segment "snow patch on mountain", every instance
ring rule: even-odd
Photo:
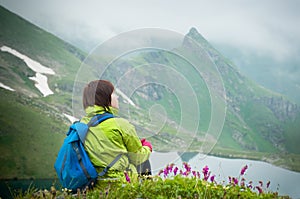
[[[53,94],[53,92],[49,87],[47,81],[47,76],[43,75],[39,73],[36,73],[36,76],[32,77],[30,77],[28,78],[36,82],[35,86],[36,86],[37,89],[41,91],[44,97],[49,95]]]
[[[126,101],[131,105],[135,107],[136,107],[135,103],[124,93],[119,89],[117,87],[116,90],[117,94],[118,94]]]
[[[74,123],[75,121],[79,121],[79,119],[65,113],[63,113],[64,116],[68,118],[71,123]]]
[[[29,68],[35,72],[36,72],[36,75],[34,77],[30,77],[28,78],[34,81],[35,81],[35,85],[36,87],[43,95],[45,97],[49,95],[53,94],[53,92],[49,87],[47,79],[47,76],[42,74],[54,75],[55,73],[52,69],[42,65],[38,62],[30,58],[11,48],[6,46],[2,46],[0,49],[1,51],[10,53],[11,54],[23,60]]]
[[[16,91],[14,89],[0,82],[0,87],[10,91]]]

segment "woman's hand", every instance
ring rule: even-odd
[[[147,142],[145,138],[144,138],[142,139],[141,140],[142,146],[146,146],[149,147],[151,152],[152,152],[152,145],[148,140]]]

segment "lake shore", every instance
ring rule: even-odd
[[[280,153],[267,153],[263,152],[247,151],[239,151],[227,149],[215,149],[207,155],[213,156],[232,159],[245,159],[261,161],[272,164],[272,165],[276,166],[293,171],[298,172],[300,172],[300,154]]]

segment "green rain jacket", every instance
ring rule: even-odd
[[[130,171],[134,174],[137,174],[136,166],[140,164],[149,159],[151,152],[149,148],[150,147],[142,146],[141,142],[135,131],[135,127],[131,124],[125,119],[116,117],[105,120],[98,125],[90,128],[85,141],[85,148],[93,164],[96,168],[97,172],[100,172],[117,157],[118,154],[123,154],[119,160],[111,167],[107,173],[103,178],[119,178],[123,181],[125,179],[124,175],[124,171]],[[116,116],[118,111],[118,110],[112,107],[111,106],[109,110],[105,110],[105,108],[100,106],[95,105],[86,108],[86,116],[81,119],[81,122],[88,123],[91,119],[91,118],[97,114],[102,114],[105,112],[109,112]]]

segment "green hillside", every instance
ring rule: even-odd
[[[191,29],[182,45],[172,51],[167,52],[163,50],[148,50],[126,57],[114,61],[109,71],[103,76],[116,82],[125,72],[133,70],[138,72],[133,76],[137,79],[131,80],[135,84],[140,80],[139,77],[143,77],[148,82],[161,82],[161,78],[166,82],[171,82],[174,77],[172,73],[169,74],[162,71],[165,66],[172,68],[185,77],[196,93],[198,102],[200,102],[199,107],[201,118],[197,135],[193,140],[190,140],[191,134],[189,134],[189,122],[182,124],[183,131],[177,133],[177,129],[171,121],[179,122],[182,113],[180,111],[182,103],[191,111],[193,105],[188,103],[178,102],[178,98],[167,88],[158,84],[147,84],[137,89],[132,96],[134,100],[139,107],[143,107],[145,111],[136,111],[133,115],[140,125],[149,129],[153,128],[147,123],[152,123],[150,119],[141,125],[141,118],[148,114],[148,110],[154,105],[158,104],[164,107],[167,113],[169,121],[166,122],[159,135],[155,135],[150,138],[156,148],[160,150],[178,150],[178,148],[185,149],[188,144],[188,150],[193,151],[198,151],[202,146],[208,144],[203,141],[203,137],[208,130],[209,121],[211,116],[211,106],[210,95],[203,79],[190,63],[182,60],[173,54],[177,52],[181,53],[195,64],[201,64],[203,57],[196,56],[198,54],[205,54],[187,40],[188,37],[202,46],[205,52],[209,54],[222,77],[227,97],[223,98],[221,88],[216,87],[212,89],[218,94],[217,103],[226,100],[227,110],[224,127],[220,137],[216,137],[217,142],[214,148],[208,153],[228,157],[246,157],[254,159],[264,159],[272,164],[276,160],[278,165],[295,169],[299,166],[300,148],[296,146],[300,138],[299,130],[300,125],[299,120],[299,116],[300,110],[298,105],[288,100],[288,98],[261,86],[239,73],[236,66],[229,60],[224,57],[199,34],[196,29]],[[207,80],[212,82],[216,79],[218,74],[214,71],[210,69],[211,65],[204,65],[206,72],[211,73],[211,77]],[[155,68],[157,64],[157,70],[161,70],[161,73],[142,70],[143,66],[147,66],[148,64]],[[188,120],[192,122],[194,115],[188,115]],[[294,157],[284,161],[284,157],[289,157],[287,153]],[[214,138],[213,132],[211,137]],[[285,161],[289,166],[285,165]]]
[[[57,111],[54,110],[45,103],[39,100],[35,101],[21,94],[16,93],[0,89],[0,110],[1,108],[0,117],[0,147],[1,155],[0,159],[1,163],[0,170],[1,175],[0,178],[29,178],[33,177],[40,178],[53,178],[55,175],[53,169],[50,169],[49,165],[53,165],[58,150],[61,145],[64,138],[63,129],[67,130],[65,125],[62,121],[67,122],[64,118],[55,114]]]
[[[51,103],[56,103],[57,106],[66,105],[64,108],[70,107],[71,105],[70,101],[65,99],[70,99],[73,87],[73,84],[77,70],[80,66],[81,62],[85,57],[85,53],[76,48],[53,35],[26,21],[18,16],[13,14],[4,8],[0,6],[0,46],[6,46],[10,47],[38,62],[54,70],[56,75],[48,77],[51,90],[55,90],[57,95],[53,96],[49,96]],[[27,94],[27,95],[40,96],[39,92],[34,87],[34,83],[27,78],[34,74],[25,64],[22,60],[18,59],[12,55],[1,51],[0,64],[1,75],[0,80],[4,84],[14,88],[18,91]]]
[[[70,122],[62,114],[67,113],[71,115],[72,94],[75,75],[85,55],[84,53],[74,47],[51,34],[28,22],[8,11],[0,6],[0,46],[7,46],[54,70],[56,75],[48,75],[49,88],[56,94],[43,97],[29,77],[34,76],[35,72],[28,67],[23,60],[7,52],[0,51],[0,82],[16,90],[16,93],[0,88],[0,133],[0,151],[1,155],[0,178],[28,178],[32,177],[41,178],[52,178],[55,176],[53,166],[56,155],[61,145]]]

